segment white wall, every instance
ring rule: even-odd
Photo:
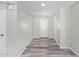
[[[40,17],[38,16],[33,16],[33,24],[32,22],[33,30],[33,35],[32,33],[33,38],[40,38]]]
[[[60,7],[56,12],[54,15],[54,38],[57,42],[61,49],[62,48],[68,48],[69,46],[69,42],[70,36],[69,38],[70,34],[69,31],[70,31],[69,27],[70,27],[69,23],[70,25],[70,8],[68,7]]]
[[[6,19],[7,17],[6,24],[6,44],[7,48],[6,46],[7,50],[7,56],[16,56],[18,52],[17,51],[17,3],[15,1],[14,4],[15,2],[14,9],[12,10],[7,9],[7,13],[6,17],[7,15]]]
[[[47,20],[48,18],[48,36],[49,38],[53,38],[53,34],[54,36],[53,31],[53,16],[43,16],[45,17],[41,16],[33,16],[33,25],[32,23],[33,27],[33,38],[40,38],[40,19],[46,18]]]
[[[59,29],[60,23],[59,24],[60,20],[59,15],[59,11],[58,9],[54,15],[54,21],[53,25],[54,29],[54,38],[59,46],[60,43],[60,27]]]
[[[71,36],[69,37],[71,37],[70,42],[70,47],[73,49],[79,54],[79,1],[78,3],[73,5],[71,8],[71,20],[70,21],[71,25],[70,23],[71,28],[70,29],[71,33],[70,31]]]
[[[66,22],[67,18],[65,17],[67,16],[66,13],[67,13],[66,10],[67,12],[66,7],[62,7],[64,8],[60,8],[60,21],[61,25],[60,32],[60,47],[62,48],[66,47],[66,43],[67,45],[66,40],[67,40],[66,37]]]
[[[18,25],[18,51],[19,53],[18,54],[22,53],[23,51],[30,42],[31,42],[32,38],[32,16],[30,12],[23,6],[24,5],[18,2],[17,6],[18,4],[17,8],[18,6],[18,21],[17,19]]]
[[[53,24],[54,26],[53,22],[54,24],[54,17],[53,16],[49,16],[48,19],[48,38],[53,38],[54,36],[54,29]]]
[[[28,12],[30,11],[26,11],[28,10],[22,5],[24,4],[19,4],[19,2],[17,3],[18,2],[14,2],[15,4],[13,8],[13,10],[11,10],[7,9],[7,14],[6,27],[6,31],[7,35],[6,33],[7,37],[6,35],[7,39],[7,42],[6,40],[7,43],[6,42],[7,45],[7,56],[11,57],[12,55],[12,57],[16,56],[20,56],[21,54],[24,50],[26,47],[28,43],[29,45],[29,43],[32,39],[32,15]],[[18,5],[18,9],[17,7]]]

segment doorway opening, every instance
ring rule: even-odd
[[[40,37],[48,37],[48,19],[40,19]]]

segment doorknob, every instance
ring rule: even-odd
[[[0,36],[4,36],[4,34],[1,34]]]

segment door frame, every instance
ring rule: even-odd
[[[46,18],[47,22],[47,28],[48,26],[48,18],[46,17],[42,17],[40,20],[41,23],[41,19],[45,20]],[[40,31],[40,37],[48,37],[48,27],[47,29],[47,36],[41,36],[41,30]],[[40,28],[41,28],[41,24],[40,23]]]
[[[2,17],[3,20],[0,20],[2,25],[1,24],[2,28],[1,26],[1,31],[0,36],[1,34],[5,35],[0,38],[2,39],[0,45],[1,43],[1,47],[0,51],[1,49],[0,53],[0,57],[5,56],[6,56],[6,10],[7,12],[6,4],[1,4],[0,5],[1,5],[0,8],[1,9],[3,10],[1,10],[0,11],[2,11],[2,15],[1,13]],[[3,43],[2,44],[2,42],[3,42]]]

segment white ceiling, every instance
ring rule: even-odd
[[[60,7],[65,7],[70,6],[75,2],[71,1],[22,1],[18,3],[22,3],[25,8],[29,10],[32,14],[33,15],[53,15],[56,10]],[[41,3],[45,3],[47,5],[45,7],[41,7]]]

